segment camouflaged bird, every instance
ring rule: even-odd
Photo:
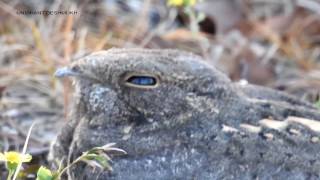
[[[70,120],[62,130],[52,148],[50,154],[51,159],[60,160],[64,159],[70,162],[90,148],[103,145],[112,142],[116,142],[118,147],[126,151],[127,155],[113,157],[112,172],[98,172],[83,163],[70,170],[68,179],[113,179],[140,180],[157,179],[161,180],[176,179],[190,180],[239,179],[318,179],[320,174],[320,112],[312,105],[287,94],[267,88],[251,85],[242,85],[231,82],[227,76],[204,61],[200,57],[190,53],[174,50],[120,49],[112,49],[94,53],[72,63],[68,66],[57,70],[56,77],[73,76],[75,84],[75,105]]]

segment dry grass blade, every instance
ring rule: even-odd
[[[23,149],[21,154],[24,155],[26,154],[26,152],[30,136],[31,136],[32,129],[33,127],[36,123],[37,122],[33,122],[29,129],[26,139],[24,144]],[[16,169],[15,173],[13,177],[13,180],[16,180],[17,177],[22,165],[22,161],[21,163],[20,161]]]

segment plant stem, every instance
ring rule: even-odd
[[[63,173],[68,169],[75,164],[80,161],[83,155],[79,157],[74,161],[61,170],[61,172],[59,172],[58,179],[59,180],[60,180]]]
[[[9,171],[8,175],[7,180],[11,180],[14,173],[14,171],[10,170]]]

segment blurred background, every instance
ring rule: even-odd
[[[124,48],[131,48],[135,47],[164,49],[169,48],[181,49],[198,54],[211,64],[225,72],[234,81],[238,81],[266,86],[293,94],[314,104],[320,108],[320,0],[314,0],[143,0],[71,0],[67,1],[59,0],[0,0],[0,152],[11,150],[21,150],[29,127],[33,122],[37,122],[32,132],[28,150],[33,156],[33,164],[28,168],[37,167],[39,162],[44,163],[50,144],[66,119],[72,100],[73,88],[70,79],[59,80],[52,76],[56,68],[63,66],[94,51],[109,49],[113,47]],[[0,165],[0,172],[5,168]]]

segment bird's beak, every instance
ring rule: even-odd
[[[54,72],[54,76],[59,78],[64,77],[75,76],[79,76],[79,72],[77,72],[73,71],[70,67],[63,67],[58,69],[57,69],[55,73]]]

